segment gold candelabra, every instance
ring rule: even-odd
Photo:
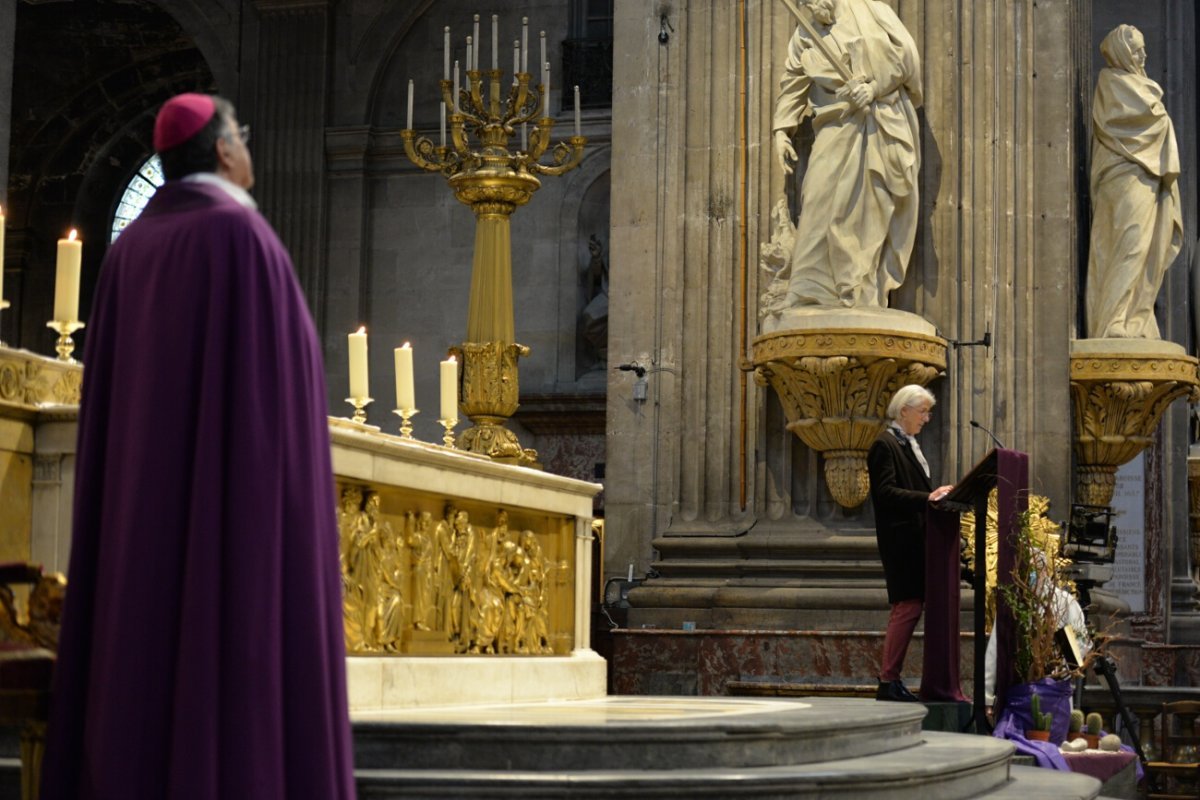
[[[401,438],[413,440],[411,418],[420,412],[414,408],[409,409],[396,409],[392,412],[401,417],[401,423],[400,432]]]
[[[518,386],[517,357],[528,354],[528,348],[515,343],[512,294],[510,217],[517,207],[526,204],[541,184],[538,175],[560,176],[580,165],[587,139],[580,134],[577,105],[575,134],[550,148],[554,119],[549,116],[545,82],[532,88],[530,72],[518,71],[506,91],[501,69],[467,69],[465,86],[455,92],[457,80],[441,79],[440,88],[450,127],[449,144],[436,145],[410,128],[400,131],[409,160],[426,171],[443,173],[458,200],[471,208],[477,216],[466,342],[454,349],[462,354],[460,409],[474,424],[459,436],[458,448],[510,463],[536,465],[536,451],[522,448],[516,436],[503,425],[517,407]],[[510,141],[521,131],[522,145],[510,149]],[[548,150],[550,163],[541,163]]]

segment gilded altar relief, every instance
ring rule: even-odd
[[[386,488],[381,491],[357,485],[339,484],[339,541],[347,651],[351,654],[487,654],[536,655],[569,653],[573,640],[574,602],[573,521],[565,517],[496,508],[457,499],[444,499]]]

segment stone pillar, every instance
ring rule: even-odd
[[[258,35],[249,68],[253,70],[253,118],[254,132],[252,145],[257,173],[264,178],[255,192],[262,211],[289,250],[318,327],[322,327],[325,290],[325,131],[329,67],[330,3],[325,0],[256,0],[257,24],[250,27]]]
[[[880,586],[868,504],[848,513],[836,508],[822,484],[820,460],[785,430],[779,403],[768,391],[740,381],[742,268],[739,222],[746,224],[747,335],[757,334],[758,246],[770,238],[770,210],[788,188],[772,154],[770,125],[787,41],[795,25],[784,4],[725,0],[678,2],[665,11],[639,0],[617,0],[615,8],[614,111],[610,353],[614,364],[636,361],[649,368],[647,400],[634,399],[635,373],[609,372],[606,575],[624,575],[631,560],[640,574],[653,554],[691,547],[691,577],[746,577],[748,559],[762,559],[755,567],[794,585],[836,553]],[[949,339],[976,340],[990,330],[993,346],[952,349],[946,377],[930,386],[942,403],[924,438],[934,471],[948,482],[968,470],[992,444],[967,424],[972,418],[993,429],[1007,446],[1031,453],[1033,489],[1050,497],[1057,515],[1068,513],[1070,469],[1069,342],[1073,334],[1080,246],[1077,193],[1082,119],[1077,57],[1088,34],[1085,11],[1069,0],[907,0],[892,4],[916,39],[924,64],[922,227],[907,277],[891,305],[925,316]],[[808,549],[783,568],[780,542]],[[745,91],[746,149],[739,147],[741,92]],[[739,407],[744,390],[748,411],[743,425]],[[740,506],[744,463],[747,506]],[[738,38],[744,6],[746,36]]]

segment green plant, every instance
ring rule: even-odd
[[[1034,729],[1041,731],[1048,731],[1052,728],[1053,715],[1050,713],[1042,713],[1040,696],[1036,693],[1032,693],[1030,700],[1031,713]]]
[[[1101,715],[1094,712],[1087,715],[1086,719],[1087,731],[1090,735],[1099,735],[1101,731],[1103,722]]]
[[[1021,513],[1014,539],[1014,564],[1010,581],[1000,583],[1000,593],[1014,620],[1017,646],[1014,655],[1014,668],[1018,679],[1024,682],[1032,682],[1048,676],[1059,678],[1065,677],[1066,666],[1055,640],[1058,625],[1056,619],[1052,577],[1049,573],[1054,564],[1048,563],[1043,551],[1032,535],[1032,525],[1029,510]]]
[[[1069,733],[1078,733],[1082,730],[1085,720],[1083,712],[1079,709],[1071,710],[1069,725]]]

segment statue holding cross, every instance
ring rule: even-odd
[[[763,310],[778,312],[797,307],[887,308],[889,292],[902,283],[914,243],[918,210],[919,135],[916,110],[921,101],[920,59],[914,40],[888,4],[874,0],[803,0],[803,9],[783,0],[800,21],[790,41],[773,122],[773,144],[781,169],[789,175],[798,156],[791,140],[801,123],[811,116],[815,136],[801,190],[799,217],[789,261],[780,275],[787,287],[778,292],[779,308]]]

